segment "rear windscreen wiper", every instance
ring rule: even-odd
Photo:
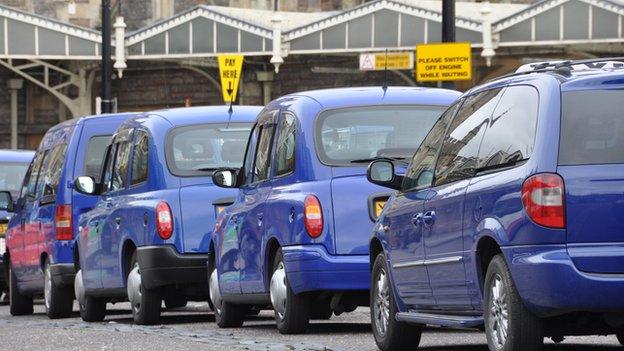
[[[351,160],[350,163],[366,163],[378,160],[386,160],[401,161],[405,161],[405,158],[397,157],[371,157],[373,158],[368,158]]]
[[[475,169],[475,173],[481,173],[490,171],[498,169],[509,168],[513,167],[521,163],[526,162],[527,159],[519,159],[515,160],[510,160],[499,164],[481,167]]]

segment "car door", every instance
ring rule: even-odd
[[[103,251],[104,245],[102,241],[102,236],[105,229],[105,219],[110,210],[110,203],[107,201],[112,183],[112,178],[114,161],[117,149],[117,144],[113,143],[106,148],[103,167],[102,168],[98,192],[100,193],[96,206],[92,210],[81,216],[79,232],[79,254],[83,280],[86,289],[97,289],[102,287],[102,267]]]
[[[36,283],[38,289],[43,287],[43,275],[40,263],[40,244],[43,240],[42,235],[42,222],[39,216],[39,210],[44,179],[45,168],[46,168],[50,150],[47,149],[42,151],[40,161],[36,168],[33,169],[33,177],[34,183],[29,183],[26,206],[27,216],[25,219],[25,233],[23,241],[23,253],[24,263],[23,267],[26,278],[23,280],[32,280],[41,281],[41,284]]]
[[[105,288],[119,288],[124,286],[124,281],[120,279],[120,248],[123,237],[122,226],[122,221],[124,217],[124,203],[128,200],[129,192],[128,188],[129,180],[129,170],[133,130],[131,129],[125,129],[115,134],[113,141],[116,145],[116,152],[112,169],[112,176],[104,199],[106,206],[103,219],[104,220],[103,229],[101,234],[102,252],[102,258],[100,262],[102,286]]]
[[[467,289],[466,271],[464,265],[469,255],[464,251],[463,226],[464,200],[466,189],[475,171],[479,147],[490,116],[500,98],[502,89],[493,89],[467,97],[454,118],[446,134],[440,150],[435,169],[433,186],[427,195],[420,221],[423,231],[425,250],[425,266],[429,275],[431,288],[438,308],[448,310],[460,310],[473,309]]]
[[[423,263],[425,258],[422,226],[420,222],[424,207],[424,203],[433,179],[433,172],[437,155],[447,130],[461,102],[457,102],[444,113],[432,128],[411,160],[402,185],[402,189],[388,207],[382,220],[382,224],[386,229],[386,246],[391,266],[393,278],[399,298],[408,306],[419,309],[427,309],[436,304],[430,287],[428,273]]]
[[[8,237],[8,246],[10,250],[11,264],[13,270],[20,281],[24,280],[28,280],[25,275],[26,273],[26,263],[27,259],[24,245],[27,234],[27,224],[29,221],[36,196],[36,185],[45,150],[38,150],[34,157],[25,176],[17,206],[19,210],[11,220],[11,230]]]
[[[242,188],[242,194],[244,198],[245,214],[239,235],[240,265],[240,285],[242,293],[252,293],[265,292],[265,288],[262,271],[263,261],[262,243],[265,232],[265,215],[266,201],[271,189],[270,179],[272,158],[273,142],[276,126],[276,116],[279,110],[269,110],[262,113],[258,119],[258,141],[252,169],[252,183]]]

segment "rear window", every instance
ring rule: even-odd
[[[624,116],[621,106],[624,99],[624,90],[588,90],[566,92],[562,93],[562,114],[559,159],[559,165],[607,164],[624,163]]]
[[[379,157],[408,158],[412,156],[436,121],[447,108],[443,106],[404,105],[406,106],[373,106],[339,109],[326,112],[319,117],[317,127],[317,150],[320,160],[327,165],[352,165],[356,163],[365,163],[372,158]]]
[[[23,179],[25,175],[29,165],[29,163],[10,163],[2,162],[0,165],[0,191],[10,191],[14,199],[18,199],[20,187],[22,185]]]
[[[168,137],[167,147],[167,164],[172,174],[180,176],[206,176],[218,168],[241,168],[247,143],[253,123],[226,123],[222,124],[214,124],[196,125],[176,128],[171,131]]]

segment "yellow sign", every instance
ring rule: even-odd
[[[376,200],[374,209],[376,218],[379,218],[383,210],[386,203],[386,201],[384,200]]]
[[[222,94],[224,102],[228,103],[236,100],[240,78],[242,73],[243,55],[220,55],[218,58]]]
[[[416,77],[418,82],[445,81],[470,80],[472,71],[471,62],[471,47],[470,43],[445,43],[441,44],[429,44],[416,46]]]
[[[413,52],[394,52],[392,53],[369,53],[360,55],[360,70],[386,70],[386,56],[387,58],[387,70],[411,70],[414,66]]]

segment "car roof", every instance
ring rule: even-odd
[[[95,119],[102,119],[118,117],[129,117],[140,114],[139,112],[122,112],[118,113],[114,113],[95,115],[84,116],[67,120],[63,122],[56,124],[48,130],[52,131],[63,128],[76,125],[85,121]]]
[[[168,121],[174,126],[179,126],[192,124],[209,123],[246,122],[251,123],[255,122],[258,115],[263,107],[259,106],[233,105],[230,117],[230,106],[225,105],[221,106],[204,106],[166,109],[148,112],[140,116],[134,117],[135,120],[151,115],[159,115]]]
[[[35,151],[29,150],[16,150],[0,149],[0,162],[9,162],[26,163],[30,163],[33,157],[34,157]]]
[[[316,90],[295,93],[285,96],[280,99],[287,99],[298,96],[305,96],[316,101],[325,109],[349,106],[397,105],[405,104],[414,105],[433,105],[448,106],[460,96],[460,92],[452,90],[434,88],[414,87],[389,87],[385,90],[380,86],[364,87],[340,88]]]

